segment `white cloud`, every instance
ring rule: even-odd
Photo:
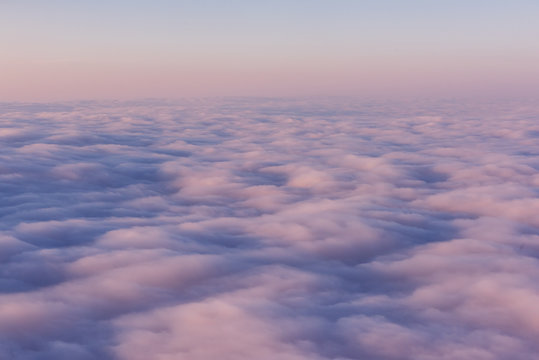
[[[531,359],[538,351],[539,252],[537,107],[512,104],[466,107],[451,103],[375,105],[345,100],[310,101],[229,99],[174,102],[36,104],[18,105],[0,104],[0,217],[0,353],[19,359],[195,359],[421,359]]]

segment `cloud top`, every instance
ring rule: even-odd
[[[235,359],[373,359],[390,360],[413,359],[529,359],[539,351],[536,340],[539,333],[539,286],[539,215],[538,107],[523,103],[465,105],[448,102],[421,104],[377,104],[347,100],[227,99],[217,100],[76,103],[49,105],[0,104],[0,217],[0,353],[16,359]]]

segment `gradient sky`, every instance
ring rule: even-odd
[[[68,100],[75,99],[248,95],[267,96],[338,95],[387,96],[440,94],[448,96],[482,94],[535,96],[539,91],[539,21],[539,1],[529,0],[498,1],[392,0],[331,0],[259,1],[235,0],[132,1],[0,0],[0,101]]]

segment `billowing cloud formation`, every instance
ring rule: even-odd
[[[361,104],[346,100],[310,101],[237,99],[207,101],[119,103],[77,103],[50,105],[1,104],[0,189],[2,195],[0,232],[0,351],[2,358],[25,359],[213,360],[412,359],[478,360],[531,359],[538,353],[539,319],[539,195],[539,113],[537,108],[515,103],[467,106],[455,103],[409,104]]]

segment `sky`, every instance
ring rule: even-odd
[[[1,0],[0,5],[0,101],[15,101],[94,99],[166,98],[208,96],[287,96],[340,95],[386,97],[409,95],[467,95],[534,96],[539,90],[539,48],[536,44],[539,33],[539,2],[530,0],[412,1],[383,0],[379,1],[342,0],[250,1],[242,0],[220,1],[205,0],[191,1],[131,1]]]

